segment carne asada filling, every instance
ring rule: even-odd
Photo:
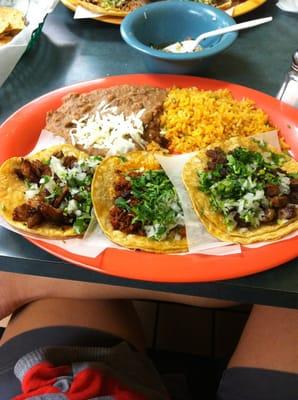
[[[236,228],[242,228],[257,227],[263,224],[296,218],[297,214],[298,194],[298,180],[296,174],[289,174],[281,168],[287,156],[267,151],[263,154],[240,147],[226,153],[218,147],[207,151],[208,162],[205,171],[198,173],[199,181],[199,190],[206,193],[210,196],[210,203],[213,209],[221,213],[224,217],[225,223],[230,231]],[[264,148],[268,147],[263,143],[259,143]]]
[[[176,190],[163,170],[148,170],[144,171],[138,170],[126,174],[120,173],[114,185],[115,194],[114,201],[114,205],[110,210],[110,220],[112,225],[115,230],[119,230],[125,233],[146,236],[151,239],[159,241],[167,239],[179,240],[186,235],[185,232],[183,212]]]
[[[82,234],[87,228],[91,218],[92,201],[91,200],[91,184],[93,175],[95,168],[101,160],[101,158],[92,156],[84,160],[79,160],[73,156],[66,156],[60,151],[51,156],[48,160],[42,162],[38,160],[29,161],[28,159],[22,159],[20,167],[14,170],[18,178],[25,181],[27,188],[25,192],[25,197],[27,201],[13,210],[13,220],[26,222],[28,228],[32,228],[45,222],[49,222],[62,227],[67,227],[72,226],[77,234]]]

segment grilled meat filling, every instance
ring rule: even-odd
[[[96,157],[91,157],[87,160],[78,160],[74,155],[66,155],[61,151],[54,153],[45,164],[39,160],[34,160],[22,159],[20,167],[15,169],[16,176],[25,182],[28,189],[25,193],[26,202],[17,207],[13,211],[13,220],[23,222],[27,224],[28,228],[32,228],[46,222],[56,225],[62,228],[72,226],[79,235],[85,231],[89,223],[91,216],[91,182],[94,169],[100,158]]]
[[[221,148],[217,147],[216,148],[207,150],[206,154],[208,158],[207,165],[204,172],[199,176],[200,180],[201,190],[211,193],[212,204],[214,208],[221,209],[224,214],[228,224],[234,228],[248,228],[252,226],[269,223],[276,222],[280,219],[291,219],[297,217],[298,191],[298,179],[290,175],[279,166],[283,156],[268,152],[266,161],[259,153],[246,151],[245,149],[239,148],[229,152],[226,154]],[[246,214],[242,211],[246,204],[251,202],[251,209],[245,210]],[[244,185],[250,186],[250,189],[245,190]],[[242,184],[239,183],[242,178]],[[212,193],[215,188],[214,195]]]
[[[126,175],[119,173],[114,185],[115,196],[114,197],[114,205],[110,210],[110,221],[114,230],[119,230],[127,234],[134,234],[151,238],[157,240],[162,240],[170,237],[174,239],[182,238],[186,236],[184,223],[181,223],[182,211],[176,193],[166,175],[162,170],[156,170],[154,171],[133,171]],[[163,208],[164,218],[153,208],[159,204],[163,204]],[[167,200],[169,204],[165,204]]]

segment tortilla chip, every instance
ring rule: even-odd
[[[0,16],[0,36],[6,32],[6,30],[10,29],[9,28],[9,22],[4,20],[1,20],[1,14]]]
[[[0,215],[11,225],[18,230],[43,237],[54,239],[62,239],[79,236],[71,226],[60,227],[52,223],[46,222],[32,228],[31,229],[27,227],[26,223],[19,221],[14,221],[12,215],[15,208],[26,202],[24,191],[25,192],[27,188],[23,180],[19,179],[15,172],[15,168],[19,168],[22,158],[23,157],[14,157],[5,161],[0,168]],[[59,151],[63,151],[64,155],[73,155],[79,159],[84,159],[89,158],[87,154],[78,150],[70,145],[63,144],[55,146],[24,158],[31,160],[35,160],[37,159],[41,161],[49,159],[54,154]]]
[[[5,36],[1,36],[0,39],[0,46],[6,45],[8,43],[12,40],[14,36],[6,35]]]
[[[298,229],[298,217],[288,220],[283,220],[278,223],[275,222],[264,224],[257,228],[251,228],[245,229],[237,228],[230,232],[227,229],[223,216],[219,213],[213,210],[210,204],[208,194],[199,190],[198,172],[203,172],[207,164],[208,158],[206,154],[206,150],[217,146],[213,145],[200,151],[186,163],[183,172],[183,180],[192,202],[194,208],[199,218],[204,225],[208,232],[217,238],[224,241],[246,244],[263,241],[277,240],[290,233]],[[233,138],[221,144],[217,144],[226,152],[230,151],[237,147],[241,146],[253,151],[257,151],[263,153],[269,150],[276,153],[280,153],[277,150],[269,146],[265,149],[260,148],[259,144],[254,139],[248,138]],[[298,164],[295,160],[291,159],[283,164],[282,168],[289,173],[298,173]]]
[[[0,28],[0,33],[14,31],[21,31],[25,26],[25,21],[23,13],[17,9],[10,7],[0,7],[0,25],[1,27],[1,23],[7,25],[5,30],[3,31],[2,32]]]
[[[133,152],[125,155],[125,160],[119,156],[113,156],[106,159],[97,167],[93,178],[91,194],[95,213],[99,224],[107,237],[112,241],[127,248],[134,249],[140,249],[146,251],[161,253],[170,253],[187,251],[187,239],[175,240],[168,240],[158,241],[142,236],[134,234],[127,234],[114,229],[110,221],[109,212],[114,204],[114,185],[118,170],[121,172],[142,168],[146,170],[155,170],[162,169],[152,153],[141,152]]]

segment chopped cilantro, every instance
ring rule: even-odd
[[[29,192],[30,188],[36,190],[36,196],[46,190],[46,195],[44,199],[50,204],[53,204],[53,201],[62,194],[65,187],[67,188],[66,195],[65,192],[59,207],[67,219],[68,223],[72,224],[74,229],[78,234],[82,234],[88,227],[91,217],[92,204],[91,197],[91,185],[94,172],[96,167],[102,159],[100,156],[92,156],[87,159],[76,161],[69,169],[62,165],[62,161],[53,156],[48,160],[44,161],[44,164],[50,165],[51,171],[51,176],[43,175],[38,184],[32,184],[27,180],[25,181]],[[51,160],[55,160],[52,165]]]
[[[50,180],[50,176],[44,175],[40,178],[42,179],[42,183],[45,184],[49,182]]]
[[[118,158],[123,162],[127,162],[127,158],[124,156],[123,155],[119,155]]]
[[[125,211],[130,211],[130,207],[125,199],[121,197],[117,197],[115,201],[115,205],[120,208],[127,210]]]
[[[282,193],[288,194],[289,190],[289,183],[288,174],[280,168],[286,160],[284,154],[275,153],[268,150],[263,154],[240,147],[238,147],[227,154],[227,163],[223,164],[217,164],[213,170],[209,170],[198,173],[199,183],[199,190],[208,194],[212,208],[222,214],[227,225],[228,229],[233,229],[237,224],[237,218],[251,226],[255,227],[259,225],[261,220],[261,216],[264,208],[268,207],[268,201],[265,195],[265,189],[267,184],[271,184],[278,185]],[[225,174],[221,174],[223,168],[225,168]],[[267,146],[263,147],[267,150]]]
[[[171,182],[163,170],[148,170],[137,176],[128,176],[131,183],[131,195],[138,200],[136,205],[130,205],[128,201],[119,196],[114,203],[119,207],[124,209],[134,215],[132,223],[141,223],[142,227],[146,232],[148,237],[155,240],[161,240],[165,239],[170,231],[178,225],[181,224],[182,210],[177,193]]]
[[[73,226],[73,227],[76,232],[76,233],[81,234],[86,231],[87,228],[89,224],[91,218],[89,214],[86,214],[76,218],[74,223]]]

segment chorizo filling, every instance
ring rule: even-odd
[[[267,151],[262,154],[242,147],[238,147],[227,153],[219,147],[207,150],[208,163],[205,171],[198,174],[199,182],[199,190],[208,194],[212,208],[223,215],[225,223],[229,231],[239,228],[246,229],[252,227],[254,228],[267,223],[278,222],[282,220],[288,220],[297,218],[298,198],[298,174],[291,174],[282,169],[282,165],[286,160],[286,156]],[[261,145],[266,149],[266,143]]]
[[[101,158],[92,156],[84,160],[79,160],[74,156],[65,156],[61,150],[44,162],[37,160],[30,161],[23,158],[20,167],[14,170],[17,176],[26,183],[27,189],[25,193],[26,202],[17,207],[13,211],[13,221],[24,221],[30,229],[45,222],[52,223],[61,227],[66,226],[73,226],[76,233],[81,234],[87,229],[91,218],[92,201],[91,200],[91,184],[93,175],[95,168],[100,162]]]
[[[184,222],[183,211],[176,191],[169,179],[163,170],[137,170],[125,174],[120,172],[114,184],[115,195],[114,198],[114,205],[110,210],[110,221],[114,230],[119,230],[127,234],[134,234],[144,236],[154,240],[161,241],[166,239],[179,240],[186,236]]]

